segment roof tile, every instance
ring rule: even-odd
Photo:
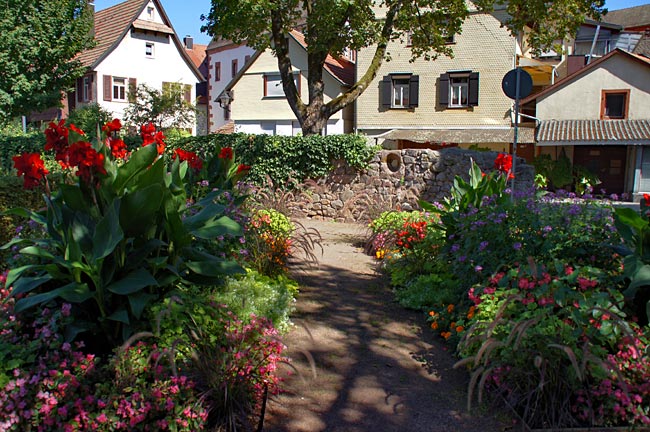
[[[549,120],[541,122],[537,134],[537,140],[540,144],[562,142],[583,142],[607,144],[615,143],[620,141],[622,145],[640,141],[650,141],[650,120]]]

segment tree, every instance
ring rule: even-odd
[[[74,87],[75,80],[84,73],[84,67],[75,56],[84,50],[92,47],[94,43],[92,35],[93,15],[92,11],[88,6],[88,0],[4,0],[0,9],[0,73],[0,122],[4,122],[13,117],[35,111],[40,111],[60,104],[64,92]]]
[[[287,100],[300,123],[304,135],[321,133],[329,117],[355,101],[373,81],[383,61],[390,56],[386,49],[390,41],[402,39],[410,32],[412,57],[433,60],[440,55],[453,55],[450,45],[444,44],[449,36],[460,32],[462,23],[469,13],[465,0],[212,0],[211,11],[201,18],[207,23],[201,29],[212,36],[219,36],[261,50],[271,48],[276,56]],[[507,26],[515,34],[527,28],[529,45],[539,49],[551,46],[553,42],[575,32],[585,17],[599,18],[604,11],[604,0],[477,0],[473,3],[482,11],[489,12],[497,4],[507,3],[507,10],[512,18]],[[346,49],[374,49],[374,58],[366,71],[357,71],[358,80],[349,90],[324,104],[323,67],[328,54],[337,57]],[[301,100],[293,80],[286,36],[289,31],[299,26],[303,32],[307,43],[308,63],[308,103]]]
[[[191,94],[191,86],[178,83],[163,83],[163,91],[141,84],[135,89],[135,93],[129,96],[130,104],[125,110],[124,123],[140,126],[148,123],[153,123],[157,129],[182,128],[191,128],[197,111],[188,99]]]

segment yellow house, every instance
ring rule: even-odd
[[[513,103],[504,93],[501,85],[504,75],[515,67],[521,50],[518,42],[502,24],[506,18],[505,10],[499,10],[489,14],[470,9],[470,14],[462,26],[462,32],[453,36],[448,43],[453,45],[454,58],[442,57],[429,61],[419,59],[412,62],[407,40],[391,42],[388,47],[391,59],[382,64],[375,80],[356,102],[356,116],[357,132],[364,133],[387,148],[440,148],[448,146],[470,147],[476,146],[509,152],[514,138],[511,115]],[[358,52],[357,63],[359,71],[365,71],[372,59],[373,48]],[[532,148],[534,130],[521,128],[518,139],[524,149]]]
[[[282,85],[277,60],[269,48],[255,53],[241,70],[215,99],[222,107],[226,107],[234,132],[276,135],[296,135],[302,132],[301,126],[286,99]],[[325,64],[323,77],[324,83],[325,103],[342,93],[354,80],[354,64],[346,59],[336,59],[329,56]],[[294,77],[299,94],[303,100],[307,99],[307,80],[308,68],[306,46],[303,35],[295,30],[289,33],[289,51]],[[351,132],[353,128],[352,107],[338,112],[329,119],[325,132],[327,134],[341,134]]]

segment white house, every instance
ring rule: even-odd
[[[129,101],[129,95],[137,85],[142,84],[161,90],[173,82],[183,86],[185,99],[192,103],[196,101],[196,85],[203,81],[203,77],[186,52],[161,4],[160,0],[129,0],[95,13],[94,32],[97,46],[80,54],[80,59],[88,69],[87,73],[77,81],[76,91],[67,98],[71,109],[96,102],[109,111],[117,118],[122,118]],[[193,124],[192,131],[197,130]]]

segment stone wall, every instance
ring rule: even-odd
[[[493,169],[496,152],[482,152],[452,148],[437,151],[425,149],[382,150],[374,158],[365,172],[359,172],[342,163],[335,164],[335,168],[328,176],[317,181],[309,181],[302,185],[300,192],[295,194],[291,207],[294,216],[322,219],[368,222],[385,210],[411,210],[419,208],[417,202],[421,199],[431,202],[440,201],[449,196],[454,178],[458,175],[467,180],[472,159],[476,161],[483,171],[489,171]],[[517,157],[515,189],[531,188],[534,178],[534,167],[525,164],[523,159]]]

